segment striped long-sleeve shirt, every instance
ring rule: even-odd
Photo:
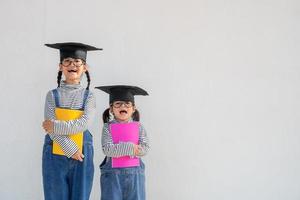
[[[102,149],[105,155],[109,157],[134,156],[134,143],[130,142],[123,142],[116,144],[113,143],[112,136],[109,129],[109,124],[112,123],[118,123],[115,121],[113,121],[108,123],[104,123],[102,134],[101,143],[102,141]],[[139,153],[138,157],[146,155],[150,147],[149,144],[149,140],[146,131],[143,126],[144,125],[140,124],[139,129],[139,146],[140,144]]]
[[[49,134],[51,139],[58,143],[61,147],[66,156],[69,158],[79,149],[75,143],[68,137],[69,134],[73,134],[87,130],[91,124],[94,118],[96,109],[95,96],[90,90],[85,105],[83,115],[79,119],[66,121],[56,120],[55,113],[55,100],[52,91],[48,91],[46,98],[44,114],[44,118],[50,120],[54,122],[54,128],[53,133]],[[62,81],[60,86],[58,89],[60,107],[63,107],[73,109],[81,109],[83,104],[85,88],[79,84],[67,84]]]

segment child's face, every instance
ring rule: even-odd
[[[111,106],[111,111],[113,114],[116,120],[120,122],[128,122],[132,116],[135,110],[135,107],[132,102],[128,101],[115,101]]]
[[[82,75],[87,69],[86,65],[84,61],[80,59],[69,58],[65,58],[59,65],[60,69],[60,71],[62,71],[66,79],[66,82],[69,83],[79,83]]]

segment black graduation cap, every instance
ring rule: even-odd
[[[65,58],[69,57],[74,58],[81,59],[85,61],[86,61],[87,51],[99,50],[103,50],[101,48],[97,48],[92,46],[81,43],[69,42],[65,42],[67,43],[59,43],[49,44],[45,44],[45,46],[52,48],[59,49],[60,51],[60,61],[61,61]]]
[[[102,86],[96,87],[94,88],[99,89],[109,94],[110,96],[109,103],[113,103],[115,101],[131,101],[133,104],[134,102],[134,96],[137,95],[148,95],[148,93],[144,90],[143,89],[136,86],[122,85],[113,85],[111,86]]]

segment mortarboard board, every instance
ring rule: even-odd
[[[102,86],[96,87],[94,88],[99,89],[109,94],[110,98],[109,99],[109,103],[113,103],[115,101],[130,101],[134,103],[134,96],[137,95],[148,95],[148,93],[144,90],[141,88],[135,86],[121,85],[114,85],[112,86]]]
[[[103,50],[99,48],[98,48],[88,45],[81,43],[69,42],[65,42],[67,43],[59,43],[49,44],[45,44],[45,46],[52,48],[59,49],[60,51],[60,61],[64,60],[63,59],[68,57],[81,59],[85,61],[86,61],[87,51],[99,50]]]

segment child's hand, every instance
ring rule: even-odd
[[[134,155],[137,156],[139,155],[140,151],[139,149],[141,148],[140,145],[135,145],[134,148]]]
[[[45,120],[42,125],[45,131],[49,134],[49,133],[53,133],[54,129],[54,123],[50,120]]]
[[[72,157],[72,158],[81,162],[83,162],[84,155],[79,151],[81,150],[78,150]]]

